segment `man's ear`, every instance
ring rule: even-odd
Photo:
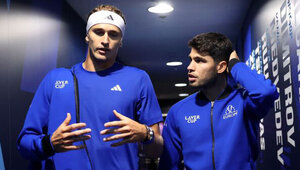
[[[225,61],[220,61],[217,66],[217,73],[221,73],[219,74],[224,73],[225,70],[226,72],[227,66],[227,62]]]
[[[89,43],[89,35],[87,33],[85,39],[86,43]]]
[[[122,47],[123,45],[122,39],[121,38],[119,47]]]

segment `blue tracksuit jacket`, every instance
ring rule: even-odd
[[[100,135],[101,130],[106,129],[103,124],[110,121],[118,120],[112,112],[114,109],[125,116],[144,124],[151,125],[162,121],[162,116],[151,81],[147,73],[139,69],[115,63],[112,67],[102,71],[96,72],[91,72],[84,69],[81,63],[74,66],[73,69],[77,77],[78,81],[80,109],[80,121],[86,123],[87,127],[91,129],[91,139],[86,141],[88,155],[84,149],[71,151],[60,153],[54,153],[50,140],[52,134],[64,120],[69,112],[71,115],[71,124],[75,123],[76,117],[73,77],[70,69],[59,68],[52,71],[44,78],[39,87],[28,111],[24,125],[17,142],[18,149],[22,156],[30,160],[31,165],[30,169],[50,169],[65,170],[69,169],[74,170],[86,170],[91,169],[96,170],[111,169],[138,170],[138,143],[131,143],[116,147],[111,147],[110,144],[115,142],[103,142],[103,138],[110,135]],[[78,142],[73,145],[79,145],[83,143]],[[89,162],[87,154],[90,158]]]
[[[182,100],[176,104],[170,109],[166,119],[163,131],[164,145],[164,151],[160,161],[160,169],[165,170],[170,169],[174,170],[183,168],[197,170],[246,170],[255,169],[255,163],[258,153],[258,126],[260,119],[264,117],[272,106],[274,101],[278,96],[276,88],[270,81],[265,79],[263,75],[258,74],[242,62],[235,62],[231,70],[232,77],[236,84],[240,84],[243,88],[232,88],[228,85],[224,92],[218,99],[213,102],[208,100],[201,92],[194,94]]]

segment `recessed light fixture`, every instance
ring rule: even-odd
[[[172,62],[167,62],[166,65],[169,66],[177,66],[182,65],[182,62],[176,61]]]
[[[164,14],[167,13],[172,12],[174,9],[171,5],[165,2],[161,2],[156,5],[152,7],[148,8],[148,11],[152,13]]]
[[[185,97],[190,95],[187,93],[180,93],[179,96],[181,97]]]
[[[184,87],[188,85],[185,83],[176,83],[175,86],[178,87]]]

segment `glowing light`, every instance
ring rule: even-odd
[[[176,83],[175,86],[178,87],[184,87],[188,85],[185,83]]]
[[[164,14],[167,13],[171,12],[175,9],[169,4],[164,2],[160,2],[162,3],[159,3],[155,6],[148,8],[148,11],[152,13]]]
[[[167,62],[166,65],[169,66],[177,66],[182,65],[182,62],[176,61],[172,62]]]
[[[179,96],[181,97],[185,97],[190,95],[187,93],[180,93]]]

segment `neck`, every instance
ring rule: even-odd
[[[208,100],[209,99],[211,101],[215,101],[224,91],[225,87],[226,89],[227,83],[226,75],[221,75],[217,77],[217,81],[212,85],[208,87],[201,90]]]
[[[95,72],[104,70],[109,68],[112,67],[115,62],[115,60],[111,61],[107,60],[109,61],[101,61],[94,58],[96,57],[92,57],[88,51],[88,54],[85,61],[83,63],[83,65],[82,65],[85,70]]]

